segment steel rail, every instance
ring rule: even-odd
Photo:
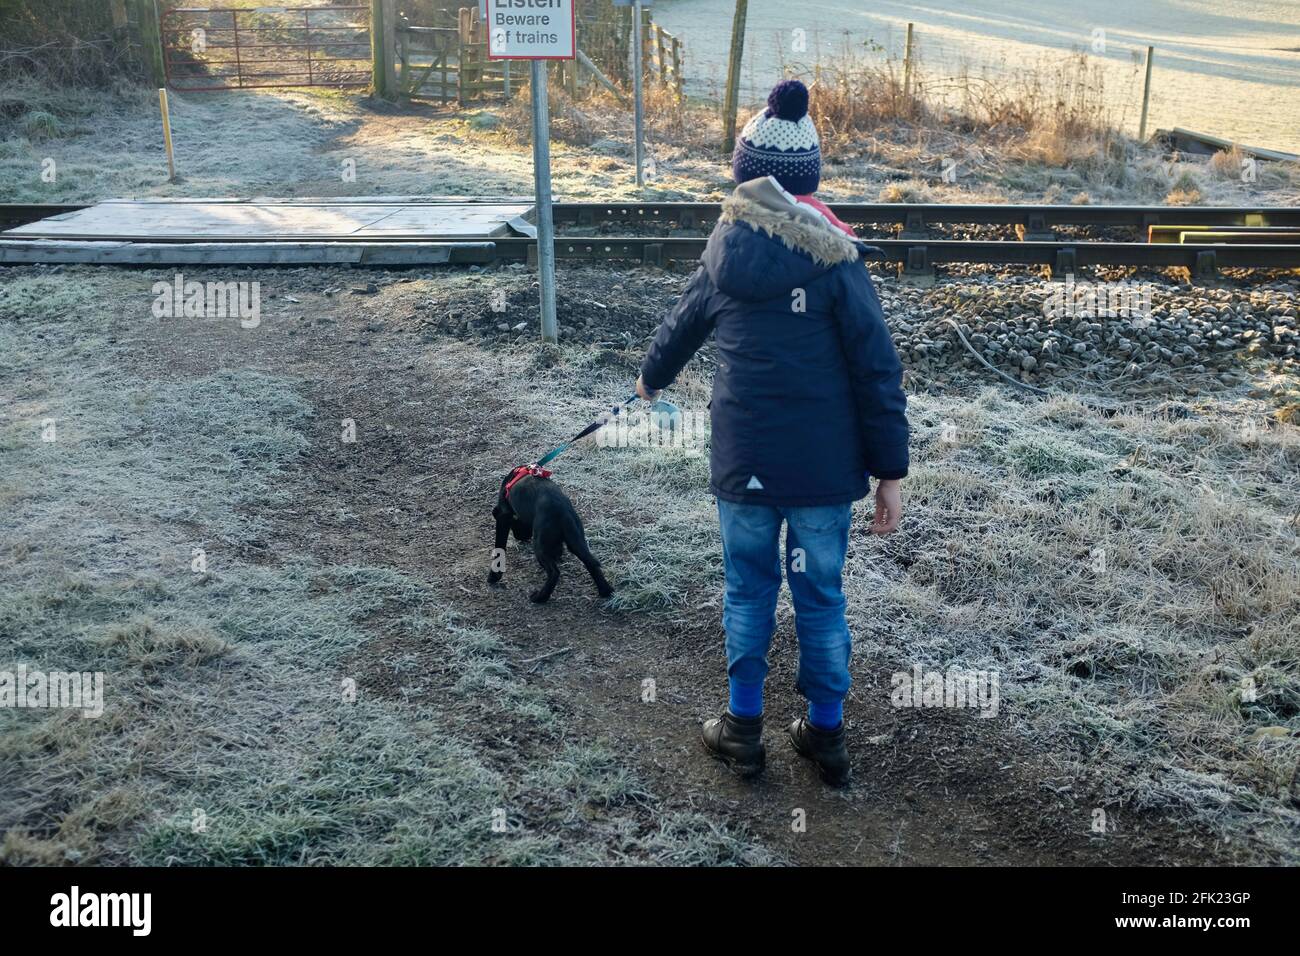
[[[923,273],[936,264],[1044,265],[1063,275],[1082,267],[1104,265],[1167,268],[1181,267],[1205,276],[1220,268],[1300,269],[1300,245],[1224,245],[1220,246],[1097,242],[949,240],[937,239],[888,239],[868,243],[882,252],[883,261],[903,264],[909,272]],[[661,238],[591,237],[556,236],[556,258],[570,260],[638,260],[645,264],[659,265],[672,260],[688,261],[700,258],[707,240],[700,238],[665,237]],[[496,259],[530,261],[535,254],[535,239],[514,237],[485,240],[492,248],[463,261],[486,262]]]
[[[1219,252],[1221,264],[1245,265],[1253,255],[1267,267],[1287,268],[1300,266],[1300,244],[1205,244],[1145,243],[1062,240],[1051,241],[961,240],[921,237],[906,239],[864,239],[865,244],[882,251],[884,260],[905,263],[914,260],[918,251],[924,251],[930,264],[951,263],[1056,264],[1062,254],[1072,254],[1079,265],[1130,265],[1181,266],[1195,263],[1197,255],[1208,250]],[[58,238],[0,234],[0,238],[36,242],[130,242],[146,244],[173,244],[299,242],[351,244],[376,243],[466,242],[492,245],[508,259],[524,258],[520,251],[536,244],[530,237],[468,237],[430,233],[391,233],[362,237],[325,236],[305,233],[283,233],[276,236],[209,233],[204,234],[107,236],[102,234],[62,234]],[[708,240],[702,237],[610,237],[557,235],[557,253],[577,259],[613,259],[644,258],[692,260],[700,257]]]
[[[1058,226],[1127,226],[1143,230],[1152,225],[1201,225],[1300,226],[1300,207],[1117,206],[996,204],[828,203],[835,216],[848,223],[902,225],[906,229],[922,229],[931,225],[1023,225],[1030,233]],[[554,205],[556,223],[587,225],[646,221],[676,222],[684,228],[717,220],[721,204],[692,202],[630,203],[561,202]]]

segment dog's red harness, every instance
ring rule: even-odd
[[[504,495],[507,499],[513,486],[524,477],[529,475],[545,479],[550,477],[552,472],[535,464],[518,466],[512,472],[505,486]]]

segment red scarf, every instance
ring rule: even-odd
[[[823,203],[810,194],[794,196],[796,200],[815,209],[820,213],[834,226],[838,228],[854,239],[858,238],[852,228],[837,218],[831,210]]]

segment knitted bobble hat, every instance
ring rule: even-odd
[[[807,87],[800,80],[790,79],[779,83],[770,91],[766,109],[752,117],[744,127],[733,154],[733,176],[737,184],[768,175],[774,176],[786,191],[797,196],[814,193],[820,183],[820,150],[818,134],[808,114],[809,94]]]

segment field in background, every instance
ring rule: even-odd
[[[206,195],[328,196],[528,193],[531,187],[526,90],[511,101],[446,115],[425,106],[390,107],[353,95],[317,90],[171,94],[171,118],[180,183],[168,184],[156,94],[127,86],[111,92],[55,90],[21,82],[0,86],[0,202],[87,201],[112,197]],[[864,59],[830,57],[803,75],[816,84],[810,109],[823,134],[825,157],[820,195],[830,200],[992,202],[1194,203],[1283,205],[1300,201],[1300,170],[1283,163],[1260,163],[1253,182],[1243,181],[1240,156],[1228,153],[1216,161],[1160,153],[1107,126],[1087,60],[1073,57],[1002,88],[970,82],[960,110],[904,94],[900,72]],[[552,93],[553,181],[559,199],[625,198],[633,187],[631,116],[607,93],[571,100],[557,87]],[[723,132],[716,107],[648,87],[647,154],[653,163],[644,199],[718,200],[730,186],[729,170],[716,151]]]
[[[1291,0],[1143,0],[1095,0],[1083,5],[1071,0],[1042,0],[1031,7],[1018,0],[935,0],[922,6],[897,0],[851,5],[832,0],[802,0],[794,5],[776,0],[750,0],[747,24],[745,66],[741,76],[742,97],[748,103],[760,103],[784,66],[796,61],[808,64],[851,45],[869,61],[902,63],[907,22],[915,22],[914,44],[932,95],[959,105],[966,80],[992,87],[1020,84],[1029,73],[1050,72],[1073,52],[1087,53],[1096,70],[1109,124],[1133,135],[1138,129],[1146,46],[1156,46],[1150,128],[1180,126],[1259,146],[1300,153],[1300,135],[1290,117],[1300,112],[1300,16]],[[725,76],[733,6],[728,0],[673,0],[655,9],[654,18],[672,33],[687,37],[688,91],[698,95],[716,95]]]

